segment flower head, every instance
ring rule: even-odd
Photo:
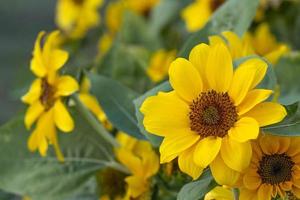
[[[271,199],[279,196],[284,199],[287,196],[292,196],[300,198],[300,162],[299,157],[300,153],[299,142],[300,142],[299,138],[280,137],[268,135],[262,135],[259,139],[252,144],[253,149],[253,153],[250,166],[245,171],[243,177],[243,186],[240,191],[240,199],[243,200],[253,199],[262,200],[271,200]]]
[[[184,9],[181,13],[181,15],[186,24],[187,28],[188,31],[193,32],[194,32],[202,28],[208,21],[213,12],[221,6],[225,1],[226,0],[195,0],[194,2],[185,8]]]
[[[150,60],[150,63],[147,69],[147,72],[152,81],[157,82],[158,82],[164,79],[168,73],[168,70],[171,62],[175,59],[176,53],[176,51],[174,50],[170,51],[166,51],[162,49],[160,49],[153,54]]]
[[[100,20],[100,16],[98,12],[99,7],[103,4],[103,0],[58,0],[57,5],[56,22],[59,28],[68,36],[72,38],[83,38],[89,29],[94,27],[98,24]]]
[[[59,31],[54,31],[46,38],[43,47],[41,47],[41,40],[45,33],[46,32],[40,32],[36,41],[31,62],[31,70],[37,77],[33,82],[27,94],[22,97],[23,102],[29,105],[25,117],[25,124],[27,129],[31,129],[31,126],[37,121],[36,126],[31,135],[28,141],[28,148],[32,151],[38,150],[42,156],[45,156],[48,148],[48,144],[54,145],[57,155],[60,160],[64,160],[58,145],[56,129],[57,126],[61,131],[66,132],[72,131],[74,127],[74,123],[70,115],[62,101],[62,98],[70,95],[78,90],[78,85],[75,79],[70,76],[59,76],[58,71],[68,59],[68,53],[57,46],[56,39],[59,35]]]
[[[193,48],[189,55],[189,59],[179,58],[172,62],[169,71],[170,82],[173,89],[171,92],[159,92],[157,96],[148,97],[142,105],[141,111],[144,115],[144,128],[151,133],[164,137],[163,141],[160,147],[160,163],[169,162],[178,157],[179,166],[181,170],[195,179],[199,177],[203,169],[210,165],[213,175],[219,184],[232,185],[238,178],[238,173],[245,169],[250,162],[252,152],[250,140],[258,137],[260,127],[279,122],[286,116],[285,108],[277,103],[263,102],[272,94],[272,90],[260,89],[255,88],[263,79],[267,70],[267,64],[260,59],[250,59],[240,64],[236,70],[233,69],[232,59],[229,50],[222,44],[210,46],[201,44]]]
[[[118,133],[117,139],[121,146],[120,148],[116,149],[116,155],[118,159],[123,165],[127,167],[132,174],[124,179],[128,185],[127,193],[125,199],[137,198],[149,191],[150,187],[149,178],[156,174],[159,168],[159,161],[158,157],[155,152],[152,148],[150,143],[145,141],[139,141],[135,138],[131,137],[124,133]]]

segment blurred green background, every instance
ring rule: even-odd
[[[54,18],[56,1],[52,0],[0,0],[0,22],[1,26],[0,31],[0,124],[2,124],[10,118],[23,107],[19,97],[27,90],[29,84],[33,77],[29,69],[29,65],[31,57],[31,53],[36,36],[40,30],[52,30],[54,26]]]

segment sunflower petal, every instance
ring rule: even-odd
[[[202,81],[200,75],[195,67],[188,60],[181,58],[177,58],[176,60],[172,62],[169,69],[170,83],[178,95],[182,98],[189,102],[191,102],[199,96],[199,95],[202,91]]]
[[[210,136],[212,137],[208,137],[201,139],[200,140],[197,145],[194,152],[194,162],[201,167],[205,168],[206,167],[213,161],[218,154],[220,150],[222,142],[222,139],[218,137],[214,137]]]
[[[262,182],[260,177],[259,176],[256,172],[251,172],[253,171],[249,172],[249,171],[244,175],[243,179],[243,183],[246,188],[250,190],[256,190],[260,186]]]
[[[65,132],[69,132],[73,130],[74,128],[74,123],[72,118],[66,108],[62,103],[60,100],[57,100],[54,105],[54,120],[56,125],[61,131]]]
[[[283,120],[287,113],[284,107],[281,105],[277,103],[269,102],[264,102],[257,105],[252,109],[248,112],[244,114],[244,116],[253,118],[258,122],[260,127],[266,126],[268,125],[277,123]]]
[[[249,166],[252,154],[252,150],[250,142],[239,143],[229,137],[225,137],[222,142],[221,149],[221,154],[222,158],[227,166],[236,171],[240,172],[247,168]]]
[[[270,185],[262,184],[258,190],[258,200],[271,200],[272,188],[274,186]]]
[[[218,92],[227,92],[231,84],[232,79],[233,75],[233,70],[232,59],[228,49],[222,44],[219,44],[212,46],[211,50],[210,50],[207,62],[206,72],[206,76],[208,80],[210,87]]]
[[[259,131],[259,126],[257,122],[257,121],[252,118],[246,117],[242,117],[244,118],[239,119],[235,124],[229,131],[229,137],[233,139],[238,142],[240,142],[242,143],[252,139],[256,139],[258,137]]]
[[[39,77],[43,77],[45,76],[47,72],[44,62],[42,54],[41,45],[41,41],[42,37],[46,34],[44,31],[41,31],[38,35],[37,39],[36,39],[34,48],[33,53],[33,57],[30,64],[30,68],[33,73],[37,76]]]
[[[25,125],[27,129],[31,129],[30,128],[32,125],[42,113],[44,110],[44,106],[40,103],[42,102],[38,101],[35,103],[31,104],[29,108],[27,110],[25,116]]]
[[[79,86],[77,82],[73,77],[69,76],[62,76],[58,78],[57,85],[57,90],[56,95],[59,96],[68,96],[75,92],[79,89]]]
[[[42,91],[42,80],[38,78],[39,79],[35,79],[31,85],[29,90],[24,96],[23,95],[21,99],[24,103],[31,104],[38,100],[40,98]]]

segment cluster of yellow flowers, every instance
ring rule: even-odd
[[[205,195],[204,200],[234,200],[238,194],[240,200],[269,200],[273,198],[289,196],[300,199],[300,138],[280,137],[266,131],[262,128],[280,122],[288,115],[285,107],[275,100],[270,100],[275,91],[259,86],[267,74],[269,63],[276,64],[283,55],[290,51],[288,46],[277,41],[267,23],[260,23],[253,32],[248,32],[241,37],[230,31],[225,31],[217,35],[211,35],[208,39],[208,44],[201,43],[193,47],[187,58],[176,57],[177,49],[162,47],[149,53],[149,58],[145,72],[153,85],[167,79],[172,87],[169,91],[161,91],[145,99],[139,109],[143,116],[143,125],[146,131],[163,139],[158,151],[149,141],[137,139],[117,129],[108,119],[96,97],[90,93],[92,83],[84,73],[77,79],[69,75],[65,75],[62,69],[69,58],[69,54],[64,48],[64,40],[78,40],[85,37],[90,29],[96,27],[100,22],[100,7],[105,6],[105,23],[97,47],[101,56],[108,53],[122,26],[125,12],[132,12],[139,16],[147,18],[152,9],[159,4],[160,0],[117,0],[106,4],[101,0],[57,0],[56,21],[59,30],[52,31],[48,35],[43,31],[39,33],[34,46],[30,69],[36,77],[26,94],[22,97],[22,101],[28,105],[24,120],[26,128],[31,132],[28,142],[29,151],[37,151],[46,158],[49,145],[53,145],[58,161],[64,162],[64,155],[59,145],[57,132],[73,132],[75,125],[70,108],[74,103],[71,96],[78,95],[80,101],[111,134],[118,145],[113,147],[114,157],[126,169],[122,178],[112,172],[103,176],[120,178],[124,191],[104,192],[98,197],[102,200],[144,200],[151,199],[151,191],[157,181],[154,177],[158,174],[172,176],[173,170],[165,170],[160,164],[171,164],[178,171],[183,172],[187,180],[198,180],[205,170],[209,170],[218,185]],[[181,15],[188,32],[195,32],[203,28],[213,13],[226,1],[222,0],[196,0],[182,10]],[[235,67],[234,60],[246,58]],[[233,188],[239,188],[239,194],[233,193]]]

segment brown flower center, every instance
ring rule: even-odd
[[[54,105],[55,99],[54,94],[55,96],[56,89],[48,83],[46,79],[43,79],[42,82],[42,95],[40,96],[40,100],[42,104],[43,104],[46,109],[47,110],[48,110]]]
[[[196,98],[190,106],[190,111],[189,115],[191,131],[192,130],[196,132],[203,137],[214,136],[223,137],[227,135],[228,131],[234,124],[237,120],[238,116],[236,108],[230,98],[228,93],[219,93],[213,90],[206,92],[202,92],[197,99]]]
[[[257,172],[260,176],[263,183],[271,184],[274,185],[285,182],[286,181],[290,181],[292,177],[292,169],[294,165],[294,163],[291,158],[284,153],[283,154],[263,155],[263,156],[259,163],[259,167],[257,171]]]
[[[211,0],[210,3],[210,7],[212,11],[214,11],[218,9],[225,1],[226,0]]]
[[[84,0],[73,0],[73,2],[77,5],[82,5],[84,2]]]

